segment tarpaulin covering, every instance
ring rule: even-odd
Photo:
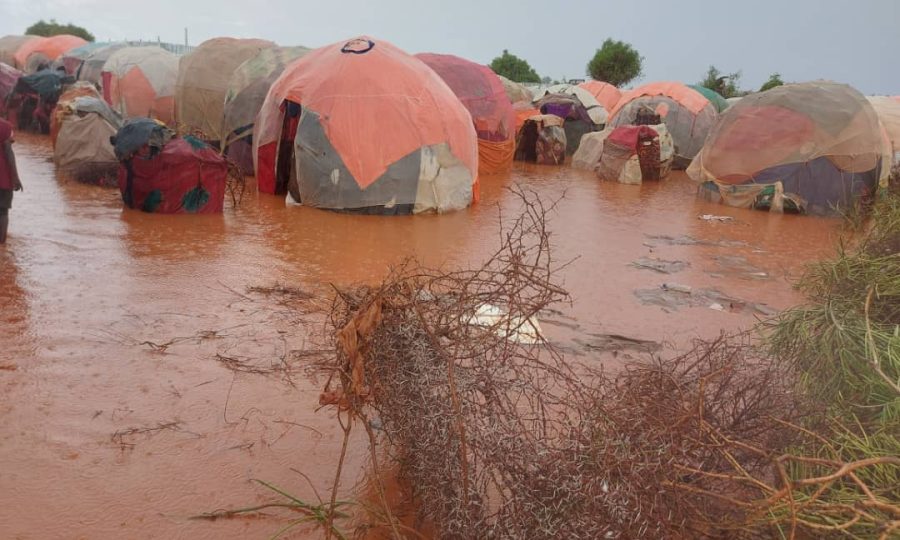
[[[686,85],[690,88],[700,93],[711,103],[715,106],[716,110],[720,113],[727,109],[731,105],[727,100],[714,90],[698,85]]]
[[[271,88],[255,125],[254,142],[259,190],[268,193],[280,192],[287,186],[298,203],[322,208],[392,213],[456,210],[468,206],[477,196],[477,139],[470,114],[440,77],[423,62],[387,42],[364,37],[319,48],[290,65]],[[286,162],[279,158],[290,143],[291,133],[283,133],[281,128],[295,129],[293,157]],[[297,114],[293,123],[286,111]]]
[[[62,90],[63,81],[65,76],[63,74],[49,70],[43,70],[43,71],[31,74],[25,75],[19,78],[14,89],[15,93],[32,93],[36,94],[45,100],[55,102],[59,97]]]
[[[21,71],[5,63],[0,62],[0,118],[5,108],[6,100],[13,90],[19,78],[23,75]]]
[[[82,96],[69,101],[60,101],[55,114],[61,115],[59,132],[54,147],[54,157],[58,166],[76,179],[83,182],[114,185],[118,163],[109,137],[115,136],[122,123],[117,114],[99,97]]]
[[[29,73],[36,71],[41,63],[48,63],[54,61],[64,53],[87,43],[87,41],[77,36],[64,34],[56,36],[43,37],[25,42],[15,53],[15,59],[18,67]]]
[[[145,118],[137,118],[126,121],[116,134],[113,146],[116,157],[120,162],[130,159],[139,152],[144,151],[152,154],[160,152],[165,145],[176,136],[174,131],[158,121]]]
[[[716,124],[719,116],[715,106],[701,93],[683,84],[675,82],[656,82],[625,92],[611,114],[610,126],[635,125],[638,114],[645,110],[657,113],[666,125],[673,139],[675,147],[675,159],[673,164],[675,168],[685,168],[701,149],[711,128]]]
[[[110,43],[97,48],[88,55],[82,62],[75,74],[78,81],[86,81],[95,84],[102,82],[102,72],[107,61],[116,51],[129,47],[127,43],[120,42],[118,43]]]
[[[611,129],[603,142],[601,156],[595,166],[598,175],[601,179],[615,181],[628,184],[639,184],[647,180],[659,180],[668,176],[673,154],[670,136],[664,123],[656,126],[623,126]]]
[[[77,76],[79,69],[86,58],[92,53],[97,50],[108,46],[111,42],[90,42],[70,50],[62,54],[57,60],[65,69],[68,75]]]
[[[227,166],[223,158],[207,144],[193,137],[171,139],[160,151],[151,152],[146,146],[119,165],[118,184],[126,207],[153,213],[178,214],[204,214],[219,213],[223,210],[227,173]]]
[[[579,86],[566,84],[559,84],[548,87],[541,96],[536,96],[534,100],[535,105],[545,101],[547,97],[554,95],[566,95],[575,98],[586,112],[591,122],[599,127],[606,124],[609,116],[609,112],[597,99],[591,92]]]
[[[452,55],[424,53],[416,56],[434,70],[454,92],[471,115],[479,141],[479,174],[494,174],[504,172],[510,169],[514,151],[515,123],[515,113],[508,99],[503,85],[498,76],[488,67]],[[483,141],[495,144],[480,144]]]
[[[225,145],[252,135],[253,125],[271,86],[284,70],[287,65],[308,53],[311,49],[300,46],[295,47],[275,47],[264,49],[255,56],[239,65],[232,74],[224,99],[224,125],[222,131],[226,136]]]
[[[563,127],[566,133],[567,142],[566,153],[573,154],[577,150],[584,135],[599,130],[603,125],[596,124],[595,119],[585,107],[579,97],[571,93],[545,93],[543,97],[535,101],[535,105],[539,107],[541,114],[551,114],[564,119]],[[602,112],[602,106],[594,105],[593,112]],[[578,88],[579,93],[585,91]]]
[[[513,105],[521,102],[531,103],[534,97],[531,92],[523,85],[517,82],[511,80],[501,75],[497,75],[504,87],[508,99]]]
[[[896,100],[889,97],[881,96],[869,96],[867,98],[874,109],[891,143],[892,147],[894,153],[900,153],[900,100]]]
[[[566,150],[566,134],[563,128],[563,119],[555,115],[536,115],[526,120],[525,124],[518,134],[516,144],[515,159],[521,161],[528,161],[541,164],[554,165],[562,164],[565,160]]]
[[[233,73],[241,64],[257,55],[261,50],[277,46],[273,42],[257,39],[239,39],[223,37],[208,40],[199,45],[195,50],[181,58],[175,88],[175,116],[178,123],[182,124],[189,130],[199,130],[208,141],[222,142],[227,133],[222,133],[223,125],[225,96]]]
[[[149,46],[145,47],[128,47],[115,51],[104,64],[103,73],[103,85],[104,97],[111,107],[125,118],[148,117],[155,118],[169,125],[174,125],[175,117],[175,85],[178,72],[179,57],[159,47]]]
[[[871,193],[881,176],[886,174],[890,152],[876,112],[864,96],[849,86],[825,81],[786,85],[747,96],[724,112],[720,121],[709,134],[705,147],[691,165],[687,173],[698,182],[715,181],[718,185],[765,184],[782,183],[784,193],[802,199],[811,213],[829,213],[836,207],[845,207],[857,197]]]
[[[51,143],[55,145],[62,122],[63,117],[71,114],[71,110],[62,105],[75,100],[77,97],[91,97],[100,98],[100,94],[94,86],[85,82],[80,82],[67,89],[59,98],[58,103],[51,117],[50,126],[50,131]]]
[[[591,80],[580,83],[578,86],[587,91],[605,108],[608,113],[614,109],[621,97],[621,91],[613,85],[601,81]]]
[[[17,64],[16,57],[16,52],[24,45],[28,42],[36,39],[40,39],[40,36],[26,35],[22,36],[16,35],[8,35],[0,38],[0,62],[4,63],[21,70],[23,66]]]
[[[534,116],[537,116],[541,114],[539,109],[535,108],[530,100],[527,102],[518,102],[513,105],[516,117],[515,120],[515,130],[517,135],[528,119]]]

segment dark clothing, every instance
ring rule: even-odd
[[[13,196],[13,190],[0,189],[0,214],[6,213],[3,211],[10,209],[11,207]]]
[[[7,158],[5,144],[13,141],[13,133],[12,124],[0,118],[0,191],[5,190],[9,190],[11,195],[11,190],[15,187],[13,184],[12,172]],[[10,208],[7,204],[6,208]]]

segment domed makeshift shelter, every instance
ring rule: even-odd
[[[20,76],[7,100],[9,115],[15,118],[15,125],[21,130],[31,130],[47,134],[50,130],[51,116],[54,108],[63,90],[63,84],[71,81],[71,77],[66,76],[60,72],[48,69],[36,73]]]
[[[463,209],[477,198],[477,139],[469,113],[439,76],[424,63],[387,42],[362,37],[315,50],[289,66],[271,88],[255,125],[254,142],[259,190],[266,193],[289,193],[296,202],[319,208],[372,213],[399,214]]]
[[[262,50],[276,46],[273,42],[257,39],[240,39],[221,37],[205,41],[189,54],[181,57],[175,89],[176,121],[190,130],[199,130],[207,140],[217,145],[223,140],[226,134],[222,132],[223,112],[225,97],[233,72],[244,62],[254,57]]]
[[[507,97],[503,84],[497,75],[488,67],[451,55],[426,53],[415,55],[436,72],[453,91],[471,115],[478,138],[479,164],[479,174],[494,174],[507,171],[511,168],[515,146],[515,113]]]
[[[21,71],[5,63],[0,62],[0,118],[5,118],[7,113],[7,99],[14,89],[19,78],[23,75]]]
[[[673,168],[682,169],[687,167],[703,146],[708,133],[718,119],[718,113],[714,104],[703,94],[679,82],[656,82],[625,92],[611,114],[610,125],[614,127],[625,125],[665,123],[674,141],[675,153]],[[659,117],[658,120],[641,120],[648,116]]]
[[[550,87],[545,90],[543,95],[535,99],[534,104],[542,114],[554,114],[564,119],[564,127],[567,139],[567,154],[573,154],[579,147],[582,136],[589,133],[602,130],[608,120],[608,112],[590,92],[578,86],[565,84],[559,84]]]
[[[867,99],[874,109],[891,143],[894,154],[900,154],[900,100],[896,100],[885,96],[869,96]],[[895,159],[895,165],[897,164]]]
[[[299,47],[275,47],[261,50],[257,55],[241,64],[233,73],[225,95],[223,127],[222,132],[225,136],[223,145],[226,149],[226,153],[239,165],[245,174],[253,174],[252,143],[253,128],[258,114],[272,85],[290,63],[308,53],[311,49]]]
[[[504,89],[511,104],[521,103],[519,102],[531,103],[534,97],[531,91],[523,85],[513,81],[501,75],[497,75],[504,87]]]
[[[705,183],[700,192],[734,206],[778,209],[784,208],[813,213],[831,213],[835,208],[848,207],[856,198],[871,195],[889,167],[890,151],[876,113],[865,97],[848,85],[821,81],[786,85],[745,97],[726,111],[710,133],[705,146],[687,172],[693,179]]]
[[[82,96],[65,102],[61,99],[54,114],[59,118],[59,131],[54,146],[54,158],[59,168],[80,182],[104,185],[115,185],[118,163],[110,142],[110,137],[114,136],[122,124],[121,118],[99,97]]]
[[[729,101],[717,92],[704,86],[696,85],[686,85],[690,88],[700,93],[715,107],[717,112],[721,113],[727,109],[730,105]]]
[[[161,123],[149,119],[141,118],[127,121],[114,137],[114,149],[116,158],[120,161],[118,183],[124,204],[128,207],[151,213],[180,214],[209,214],[222,212],[227,179],[227,163],[212,147],[192,136],[176,137],[174,132]]]
[[[106,63],[111,56],[117,51],[128,47],[128,43],[123,42],[107,43],[99,44],[88,51],[84,51],[85,47],[80,48],[63,55],[63,63],[69,73],[75,75],[78,81],[85,81],[95,84],[101,83],[102,79],[102,72]],[[78,57],[71,56],[77,51]],[[74,71],[70,71],[70,66],[75,67]]]
[[[110,106],[125,118],[149,117],[157,119],[168,125],[175,125],[175,85],[178,72],[179,57],[161,48],[151,47],[128,47],[115,51],[104,64],[102,76],[104,98]]]
[[[589,80],[581,83],[577,86],[589,92],[608,112],[614,109],[622,95],[620,90],[615,86],[605,82],[593,80]]]
[[[518,134],[516,144],[515,160],[530,162],[547,165],[560,165],[564,163],[566,154],[567,140],[563,125],[565,121],[560,116],[549,114],[545,115],[537,114],[527,119]]]
[[[85,45],[87,41],[79,37],[65,34],[48,37],[43,37],[25,42],[15,53],[15,59],[18,66],[27,73],[33,73],[43,66],[48,66],[63,54],[75,48]]]
[[[19,70],[23,68],[16,63],[16,52],[24,45],[28,42],[37,39],[41,39],[41,36],[27,35],[8,35],[0,38],[0,62],[4,63]]]
[[[77,98],[82,97],[86,97],[101,98],[100,94],[94,85],[81,81],[65,89],[60,96],[51,116],[50,123],[50,133],[51,143],[55,145],[63,119],[72,112],[61,105],[65,103],[73,101]]]

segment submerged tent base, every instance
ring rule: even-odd
[[[100,162],[94,163],[88,162],[61,169],[64,175],[80,183],[105,187],[115,187],[118,185],[117,181],[119,166],[119,162]]]
[[[776,182],[772,184],[759,184],[729,185],[710,181],[699,185],[698,194],[701,198],[710,202],[720,203],[730,206],[740,208],[763,210],[779,213],[806,213],[807,207],[806,201],[796,195],[785,193],[782,182]]]

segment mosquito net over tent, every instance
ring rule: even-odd
[[[4,63],[10,66],[21,70],[22,66],[18,65],[16,59],[16,54],[18,50],[28,42],[37,39],[42,39],[38,36],[28,35],[21,36],[17,35],[8,35],[0,38],[0,62]]]
[[[581,83],[577,86],[589,92],[605,109],[608,112],[613,110],[621,97],[621,91],[613,85],[602,81],[590,80]]]
[[[707,135],[718,119],[718,113],[715,106],[702,94],[681,83],[675,82],[654,82],[625,92],[611,114],[610,126],[635,125],[639,118],[647,114],[657,116],[665,123],[674,141],[675,153],[673,168],[684,169],[702,148]]]
[[[169,125],[174,125],[175,113],[175,84],[178,73],[179,57],[159,47],[129,47],[120,49],[114,52],[105,63],[102,75],[104,98],[110,106],[125,118],[148,117],[157,119]]]
[[[176,120],[190,130],[199,130],[208,141],[222,142],[226,134],[222,132],[223,112],[225,97],[233,72],[244,62],[254,57],[262,50],[276,46],[273,42],[257,39],[240,39],[220,37],[205,41],[189,54],[181,57],[175,91]]]
[[[288,191],[296,202],[314,207],[348,211],[395,214],[434,211],[441,212],[464,208],[477,198],[477,138],[468,111],[438,75],[423,62],[387,42],[363,37],[315,50],[289,66],[271,88],[255,125],[254,142],[259,190],[270,194]]]
[[[770,207],[776,211],[786,207],[814,213],[831,213],[834,208],[845,207],[858,197],[871,194],[889,166],[884,163],[890,152],[876,113],[865,97],[848,85],[820,81],[786,85],[745,97],[727,110],[710,133],[705,146],[687,171],[692,178],[706,184],[707,191],[718,195],[728,204],[747,207]]]
[[[233,72],[225,95],[223,132],[226,133],[226,144],[252,135],[255,120],[273,83],[277,80],[287,65],[311,51],[308,47],[297,46],[295,47],[274,47],[262,50],[255,56],[244,62]]]
[[[86,40],[76,36],[64,34],[50,37],[43,37],[25,42],[15,53],[16,64],[27,73],[35,73],[43,64],[47,66],[63,54],[73,49],[87,44]]]
[[[245,174],[253,174],[252,143],[253,128],[257,116],[273,83],[277,80],[288,64],[310,52],[307,47],[275,47],[264,49],[255,56],[241,64],[233,73],[225,96],[223,126],[221,132],[225,134],[224,146],[228,155],[239,165]]]
[[[490,68],[453,55],[424,53],[416,55],[439,75],[453,91],[471,115],[478,138],[479,162],[479,172],[485,174],[495,174],[510,170],[515,149],[515,112],[507,97],[503,84],[499,78]]]

